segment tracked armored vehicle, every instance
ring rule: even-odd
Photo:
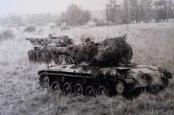
[[[126,42],[126,34],[125,36],[117,37],[109,39],[104,40],[103,42],[98,45],[94,42],[87,39],[85,45],[80,44],[77,46],[70,48],[70,53],[63,53],[60,55],[65,55],[66,59],[61,59],[62,65],[61,63],[54,66],[51,66],[38,72],[40,80],[40,85],[49,89],[56,90],[62,90],[65,94],[72,93],[93,96],[98,95],[102,95],[102,94],[110,96],[117,95],[117,94],[127,96],[132,93],[136,93],[144,89],[150,92],[155,92],[159,91],[164,88],[168,85],[168,81],[171,77],[171,73],[157,67],[148,65],[141,65],[131,64],[131,60],[133,54],[131,46]],[[63,61],[69,63],[64,64]],[[83,65],[82,62],[86,62]]]
[[[149,91],[154,91],[154,89],[156,89],[160,90],[164,88],[169,84],[168,79],[171,78],[171,74],[168,72],[164,70],[162,70],[154,66],[144,65],[125,66],[111,67],[99,67],[95,66],[79,65],[69,64],[71,65],[58,65],[47,68],[42,70],[38,72],[39,77],[41,86],[47,88],[54,90],[59,90],[63,91],[63,93],[67,94],[72,93],[90,96],[103,95],[111,96],[119,94],[119,95],[123,95],[125,96],[142,89],[146,89]]]
[[[28,52],[28,56],[29,62],[40,63],[46,63],[48,64],[52,62],[50,61],[53,61],[58,64],[59,63],[57,59],[59,56],[59,50],[66,49],[66,46],[70,45],[74,44],[73,43],[72,39],[65,35],[61,35],[56,37],[51,36],[53,35],[48,35],[50,36],[46,38],[26,38],[26,40],[30,41],[33,46],[33,49],[29,50]]]

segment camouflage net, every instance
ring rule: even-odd
[[[50,35],[49,36],[48,38],[26,38],[26,40],[29,40],[33,46],[35,48],[33,49],[28,51],[28,57],[30,62],[39,63],[47,63],[47,64],[51,63],[52,59],[56,64],[60,64],[62,61],[58,58],[62,57],[66,57],[64,56],[62,56],[65,52],[66,46],[71,45],[73,44],[73,40],[67,36],[65,35],[60,36],[56,37],[54,37]],[[66,58],[64,59],[68,60]],[[61,56],[60,55],[61,53]]]
[[[100,43],[95,43],[88,38],[87,39],[86,43],[82,45],[77,45],[72,47],[71,50],[67,51],[69,52],[69,56],[70,54],[75,61],[77,65],[78,64],[83,61],[84,61],[91,65],[100,66],[116,66],[120,64],[129,64],[131,61],[133,53],[132,50],[131,46],[126,42],[126,35],[118,37],[107,39],[103,41],[99,44]]]
[[[51,39],[49,43],[45,45],[42,44],[44,40],[41,42],[39,40],[39,42],[43,47],[36,50],[30,50],[28,53],[29,59],[30,61],[34,60],[36,62],[43,62],[50,63],[52,59],[56,64],[70,64],[71,62],[68,57],[70,57],[75,61],[72,63],[79,64],[83,62],[84,62],[90,65],[99,66],[116,66],[120,64],[129,64],[131,61],[133,53],[132,50],[131,46],[126,42],[126,35],[122,36],[108,39],[105,40],[100,43],[96,43],[90,39],[90,37],[86,38],[84,44],[74,45],[72,41],[68,36],[50,37]],[[55,43],[55,45],[49,45],[53,43]],[[45,41],[49,41],[47,40],[45,40]]]
[[[99,51],[98,52],[94,57],[92,61],[92,64],[96,65],[111,66],[118,65],[119,63],[124,64],[129,64],[131,61],[133,53],[131,46],[126,42],[126,35],[124,36],[122,36],[114,38],[107,39],[103,41],[99,48]]]

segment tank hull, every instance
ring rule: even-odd
[[[165,75],[165,73],[159,71],[158,68],[151,66],[146,66],[124,67],[97,67],[93,66],[89,67],[90,66],[72,65],[66,65],[62,66],[56,66],[45,69],[42,70],[38,72],[39,77],[41,86],[46,88],[50,88],[54,90],[58,90],[55,88],[57,88],[65,93],[73,93],[92,96],[90,95],[101,95],[103,94],[108,96],[119,95],[128,95],[133,92],[135,92],[138,90],[145,89],[149,90],[154,87],[159,87],[163,88],[167,86],[168,82],[164,83],[165,79],[167,82],[170,77]]]

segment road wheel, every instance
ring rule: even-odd
[[[53,91],[60,90],[60,87],[58,82],[56,81],[54,81],[51,86],[51,87]]]
[[[60,81],[63,82],[65,81],[65,77],[63,76],[64,77],[60,77]]]
[[[109,92],[108,94],[108,91],[105,86],[100,86],[98,89],[98,95],[101,95],[108,96]]]
[[[49,88],[50,84],[50,80],[48,76],[44,76],[43,78],[43,82],[42,86],[46,88]]]
[[[86,89],[86,95],[89,96],[95,96],[96,94],[94,88],[92,86],[88,86]]]
[[[160,90],[160,86],[149,86],[147,90],[149,93],[153,94],[157,94]]]
[[[125,91],[125,85],[122,81],[118,81],[115,86],[115,88],[117,95],[124,95]]]
[[[72,92],[72,87],[70,83],[66,82],[63,86],[63,90],[65,94],[68,94]]]
[[[81,84],[76,84],[74,87],[74,92],[79,95],[82,95],[83,93],[83,88]]]

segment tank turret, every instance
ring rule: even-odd
[[[59,54],[61,50],[63,52],[65,49],[66,51],[66,46],[70,45],[74,44],[73,43],[72,39],[65,35],[57,36],[59,37],[53,37],[52,35],[48,35],[50,36],[46,38],[26,38],[26,40],[30,41],[33,46],[33,49],[29,50],[28,53],[28,57],[30,62],[39,63],[46,63],[48,64],[52,62],[50,61],[54,61],[55,63],[59,62],[56,60],[59,58]]]

